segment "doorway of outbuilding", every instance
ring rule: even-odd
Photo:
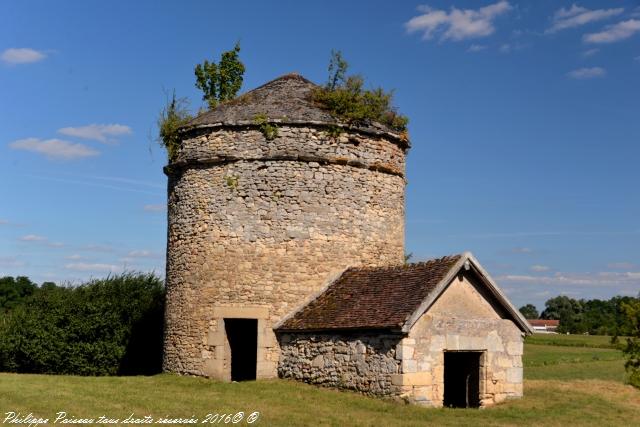
[[[231,381],[237,381],[256,380],[257,351],[257,331],[258,319],[224,318],[226,336],[231,350]]]
[[[483,352],[475,351],[445,351],[444,356],[444,406],[458,408],[477,408],[480,404],[480,359]]]

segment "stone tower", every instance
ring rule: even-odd
[[[404,263],[404,215],[405,159],[408,143],[390,129],[378,124],[359,127],[343,126],[311,100],[311,93],[316,85],[295,73],[283,76],[197,117],[182,131],[181,145],[174,161],[165,168],[168,178],[168,227],[164,367],[166,371],[206,376],[224,380],[276,377],[280,349],[272,328],[276,323],[299,308],[322,289],[329,279],[350,266],[379,266]],[[265,117],[268,124],[278,127],[275,139],[265,131]]]

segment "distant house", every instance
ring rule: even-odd
[[[555,333],[559,325],[559,320],[545,319],[526,319],[532,327],[535,333]]]

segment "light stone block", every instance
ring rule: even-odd
[[[506,381],[510,383],[522,383],[523,379],[523,369],[518,367],[514,367],[512,368],[508,368],[506,371]]]

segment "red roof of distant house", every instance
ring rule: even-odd
[[[545,319],[527,319],[527,320],[532,327],[558,327],[559,325],[559,320]]]

